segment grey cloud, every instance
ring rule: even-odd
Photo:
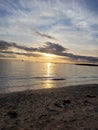
[[[37,31],[35,33],[40,36],[44,38],[46,38],[58,41],[59,40],[54,37],[46,34],[41,33]]]
[[[12,46],[17,48],[20,49],[31,52],[36,51],[37,51],[37,48],[33,48],[31,47],[29,48],[25,46],[21,46],[16,44],[17,43],[12,43]]]
[[[57,43],[46,42],[44,46],[37,48],[29,47],[31,48],[29,48],[25,46],[21,46],[15,43],[11,43],[10,41],[10,43],[5,41],[0,41],[0,50],[6,50],[6,52],[8,48],[11,47],[16,47],[16,48],[24,50],[28,52],[37,52],[35,51],[40,52],[51,53],[58,54],[67,50],[69,49],[65,48],[59,44]]]
[[[67,52],[68,49],[64,47],[58,43],[56,43],[46,42],[42,47],[36,48],[31,47],[31,49],[29,46],[29,48],[25,46],[21,46],[15,43],[11,43],[4,41],[0,41],[0,54],[6,54],[15,55],[23,55],[29,57],[39,57],[42,55],[40,54],[35,53],[37,54],[33,53],[36,52],[49,53],[65,57],[66,59],[66,57],[70,59],[70,60],[77,61],[81,61],[94,62],[94,63],[98,62],[98,57],[88,56],[75,55],[75,54]],[[9,51],[8,48],[10,47],[15,47],[19,49],[21,49],[26,51],[26,53],[23,52],[19,53],[21,52],[17,52]],[[1,56],[3,57],[4,55],[3,56],[1,55],[0,58]]]
[[[0,50],[6,50],[10,47],[15,47],[19,49],[20,49],[27,51],[32,52],[35,51],[33,52],[37,51],[37,48],[31,48],[33,47],[30,48],[25,46],[21,46],[15,43],[3,41],[1,39],[0,44]]]
[[[94,62],[98,62],[98,57],[88,56],[86,56],[76,55],[72,53],[68,53],[67,50],[69,49],[62,47],[64,46],[59,45],[61,44],[55,43],[47,42],[44,46],[39,48],[38,50],[41,52],[50,53],[55,54],[61,56],[67,57],[71,60],[77,61],[81,61]]]
[[[59,54],[59,55],[67,57],[74,61],[78,61],[76,62],[81,61],[83,61],[86,62],[84,61],[89,62],[96,62],[94,63],[98,62],[98,57],[89,56],[85,56],[77,55],[70,53],[63,53]]]
[[[94,62],[98,62],[98,57],[86,56],[73,55],[73,59],[77,60],[78,62],[79,60],[81,61],[84,60],[82,61]]]
[[[0,51],[1,55],[1,56],[5,57],[4,56],[3,54],[7,54],[16,55],[22,55],[30,57],[40,57],[41,55],[40,54],[28,53],[22,53],[9,51]]]
[[[98,57],[88,56],[86,56],[76,55],[72,53],[68,53],[67,50],[69,49],[62,47],[64,46],[59,45],[61,44],[55,43],[47,42],[44,46],[39,48],[38,51],[42,52],[55,54],[61,56],[67,57],[71,60],[77,61],[81,61],[94,62],[98,62]]]
[[[46,44],[42,47],[39,48],[38,51],[48,53],[57,54],[61,53],[60,54],[69,49],[65,48],[59,44],[57,43],[46,42]]]
[[[12,45],[5,41],[0,41],[0,50],[7,50],[8,48],[8,47],[12,46]]]
[[[23,55],[29,57],[40,57],[41,55],[40,54],[28,53],[14,53],[18,55]]]
[[[37,48],[31,48],[33,47],[29,48],[25,46],[21,46],[15,43],[3,41],[1,39],[0,44],[0,53],[4,54],[0,56],[5,57],[4,53],[5,54],[18,55],[22,55],[30,57],[39,57],[42,55],[38,54],[32,53],[37,51]],[[9,47],[16,47],[18,49],[25,50],[26,52],[27,53],[20,52],[22,53],[19,52],[9,51]]]

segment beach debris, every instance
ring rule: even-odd
[[[15,119],[13,118],[17,118],[18,114],[17,113],[13,111],[9,111],[7,114],[10,118]]]

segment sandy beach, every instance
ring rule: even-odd
[[[59,88],[50,89],[34,90],[29,90],[21,92],[17,92],[5,94],[0,94],[0,130],[98,130],[98,87],[97,83],[92,85],[81,85],[69,87]]]

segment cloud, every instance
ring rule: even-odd
[[[98,9],[96,8],[97,4],[95,3],[98,3],[97,0],[94,1],[90,0],[38,0],[16,0],[18,1],[12,0],[0,0],[0,39],[4,39],[7,41],[11,41],[19,43],[22,46],[27,46],[28,42],[28,46],[37,45],[41,45],[45,42],[49,41],[50,42],[59,42],[59,40],[62,41],[62,45],[65,47],[70,48],[73,52],[77,52],[79,55],[78,51],[76,50],[84,50],[85,46],[89,46],[87,49],[91,48],[90,46],[93,46],[93,48],[97,48],[98,47],[97,42],[98,32],[91,28],[96,24],[98,27]],[[41,31],[36,31],[36,36],[32,34],[32,28],[35,28],[35,30],[39,30]],[[93,51],[92,54],[90,53],[87,55],[94,55]],[[97,13],[94,13],[93,15],[93,11]],[[32,48],[27,48],[31,49],[32,52]],[[98,55],[97,52],[96,55]]]
[[[94,62],[94,63],[98,62],[98,57],[89,56],[85,56],[77,55],[70,53],[62,53],[61,56],[65,56],[69,58],[71,60],[77,62]]]
[[[16,47],[14,48],[20,49],[26,51],[32,52],[38,50],[35,48],[30,47],[30,48],[25,46],[21,46],[15,43],[3,41],[1,39],[0,44],[0,50],[7,50],[11,47]]]
[[[57,43],[46,42],[46,43],[43,47],[39,47],[38,50],[38,51],[48,53],[57,54],[58,56],[58,54],[63,52],[67,50],[67,48],[65,48],[61,45]]]
[[[44,34],[40,32],[36,31],[35,33],[39,36],[43,37],[41,38],[46,38],[58,41],[55,37],[45,34]]]
[[[64,47],[57,43],[46,42],[46,44],[42,47],[38,48],[38,50],[39,52],[50,53],[65,57],[66,60],[66,57],[70,59],[68,60],[70,60],[77,62],[79,61],[84,62],[82,61],[87,62],[98,62],[98,57],[88,56],[75,55],[75,54],[67,52],[69,49]]]
[[[60,56],[61,56],[66,59],[67,58],[72,61],[77,62],[81,61],[82,62],[92,62],[97,63],[98,61],[98,57],[90,56],[86,56],[76,55],[72,53],[67,52],[69,51],[69,49],[64,47],[58,43],[46,42],[43,46],[35,48],[31,47],[21,46],[15,43],[11,43],[10,41],[10,43],[5,41],[0,41],[0,57],[7,57],[8,54],[8,57],[13,57],[13,55],[15,59],[15,56],[20,55],[21,57],[21,55],[29,57],[42,57],[42,54],[40,53],[47,53],[54,54]]]
[[[10,44],[14,47],[15,47],[19,49],[24,50],[30,52],[38,51],[37,50],[37,48],[29,47],[17,45],[16,43],[14,43]]]
[[[5,41],[0,41],[0,50],[7,50],[8,48],[8,47],[12,46],[12,45]]]
[[[44,45],[44,46],[36,48],[31,47],[21,46],[15,43],[3,41],[0,41],[0,50],[2,51],[6,51],[7,52],[8,51],[10,53],[15,53],[16,52],[15,48],[18,50],[16,51],[20,51],[17,49],[20,49],[22,51],[26,51],[27,53],[34,52],[41,52],[50,53],[57,54],[65,51],[69,49],[65,48],[61,45],[57,43],[46,42]],[[9,51],[10,49],[14,51]]]
[[[9,59],[9,56],[8,55],[10,55],[10,57],[12,57],[12,58],[16,58],[16,56],[13,56],[13,55],[19,55],[22,56],[23,55],[23,56],[27,56],[27,57],[40,57],[41,56],[40,54],[34,54],[34,53],[22,53],[22,52],[21,53],[20,52],[13,52],[13,51],[0,51],[1,54],[1,57],[5,57],[5,54],[6,54],[6,58],[8,56]],[[9,54],[7,55],[7,54]],[[4,54],[4,55],[3,55]],[[12,55],[12,56],[11,55]]]

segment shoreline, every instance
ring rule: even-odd
[[[57,90],[66,89],[70,89],[76,87],[74,88],[83,86],[87,87],[93,85],[98,85],[98,83],[89,83],[85,84],[72,84],[74,85],[70,84],[69,84],[65,86],[58,87],[44,88],[34,88],[22,89],[24,90],[20,89],[13,90],[13,87],[11,91],[11,87],[9,91],[7,90],[3,90],[3,88],[0,88],[0,92],[1,90],[0,95],[10,94],[11,92],[12,94],[15,93],[20,93],[32,91],[33,92],[39,91],[37,92],[44,91],[48,91],[55,90],[53,91]]]
[[[32,90],[28,90],[21,92],[16,92],[10,93],[0,94],[0,118],[1,116],[0,123],[0,130],[51,130],[62,130],[60,129],[69,130],[98,130],[98,84],[87,84],[85,85],[80,85],[67,87],[57,88],[46,89]]]

